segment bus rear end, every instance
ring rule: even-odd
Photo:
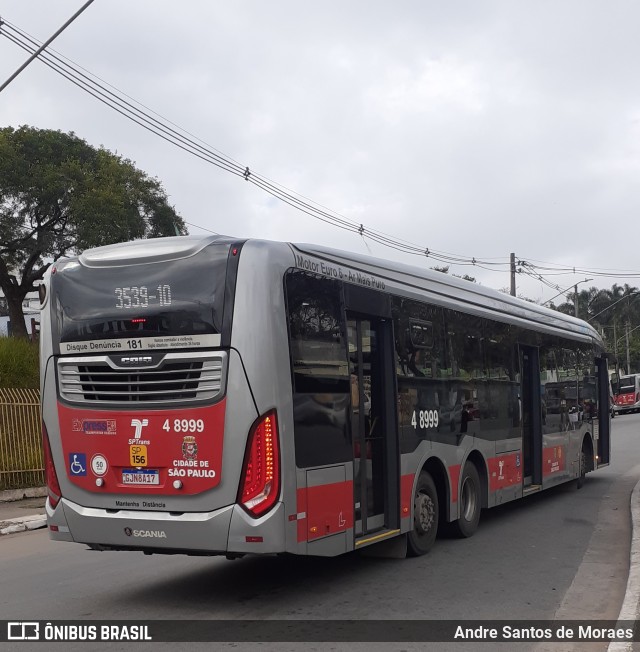
[[[614,408],[617,414],[636,411],[640,410],[640,376],[636,374],[621,377],[617,386],[618,391],[614,398]]]
[[[56,262],[46,279],[41,328],[41,383],[43,438],[48,487],[47,514],[51,538],[84,543],[96,549],[199,554],[242,554],[268,531],[270,544],[260,552],[283,551],[284,516],[279,494],[278,420],[274,409],[259,413],[239,353],[230,346],[235,281],[241,245],[227,239],[181,237],[120,244],[89,250],[77,258]],[[233,397],[228,399],[227,386],[233,385]]]

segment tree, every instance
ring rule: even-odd
[[[136,168],[132,162],[102,148],[94,148],[74,134],[23,126],[17,129],[10,127],[0,129],[0,287],[5,295],[14,335],[26,337],[22,303],[27,293],[36,289],[36,285],[50,265],[60,257],[76,253],[86,248],[134,239],[187,234],[184,222],[168,203],[168,198],[159,181]]]
[[[614,283],[610,290],[593,287],[578,292],[578,302],[579,316],[595,327],[601,334],[609,351],[614,353],[616,368],[623,367],[623,372],[629,373],[640,370],[640,290],[627,284],[621,285]],[[552,308],[570,315],[575,314],[575,295],[570,293],[566,301],[558,306],[551,304]],[[627,347],[629,354],[630,369],[626,369],[627,365]]]

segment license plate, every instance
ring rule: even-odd
[[[159,474],[157,470],[145,470],[123,469],[122,474],[122,484],[141,485],[159,485]]]

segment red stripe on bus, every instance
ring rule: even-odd
[[[297,490],[297,542],[307,541],[306,531],[307,525],[306,513],[307,511],[307,488],[302,488]]]
[[[542,467],[543,477],[547,477],[559,472],[566,470],[566,453],[564,445],[558,445],[556,446],[548,447],[543,449],[543,465]]]
[[[353,528],[354,520],[354,497],[352,480],[300,489],[297,492],[297,514],[305,513],[307,518],[298,518],[298,542],[309,541]]]
[[[409,474],[401,476],[401,518],[407,518],[411,516],[412,512],[412,500],[413,486],[415,475],[413,474]]]
[[[521,485],[523,480],[522,475],[522,453],[517,451],[488,459],[489,475],[489,486],[490,492],[494,492],[498,490],[518,484]]]
[[[451,499],[454,504],[458,501],[458,488],[461,470],[461,465],[453,465],[448,468],[450,479],[451,495]]]

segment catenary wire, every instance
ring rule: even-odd
[[[125,100],[116,96],[103,85],[97,83],[71,65],[64,62],[60,56],[44,53],[40,55],[44,63],[70,81],[125,117],[180,148],[239,176],[244,176],[246,180],[279,199],[317,219],[364,236],[384,246],[390,247],[399,251],[427,257],[437,261],[455,264],[477,266],[499,267],[509,264],[490,260],[472,259],[415,246],[405,241],[382,232],[366,228],[361,224],[351,221],[327,209],[318,209],[308,202],[295,196],[287,189],[261,175],[255,173],[222,155],[200,145],[171,129],[165,124]],[[34,51],[37,41],[9,22],[2,22],[15,32],[10,34],[3,30],[2,35],[27,51]]]
[[[510,265],[509,261],[502,262],[498,259],[467,258],[462,256],[421,247],[407,241],[352,221],[329,209],[243,166],[195,137],[202,145],[184,135],[194,136],[179,126],[181,133],[171,127],[176,125],[106,82],[100,84],[91,78],[101,79],[84,69],[88,75],[78,71],[65,56],[44,52],[39,55],[45,64],[85,91],[120,114],[177,147],[237,176],[241,176],[258,188],[300,211],[327,224],[352,232],[379,244],[406,254],[421,256],[449,265],[472,266],[491,271],[501,271]],[[603,268],[589,269],[555,265],[549,262],[543,265],[526,264],[537,272],[525,271],[523,261],[519,261],[521,267],[518,271],[538,280],[554,290],[559,287],[543,279],[542,270],[545,276],[577,274],[584,273],[602,277],[621,276],[620,271],[612,272]],[[8,27],[15,33],[9,34],[6,29],[0,32],[15,44],[29,52],[33,52],[37,47],[38,41],[4,19],[0,24]],[[115,89],[118,93],[158,116],[159,120],[108,90],[105,85]],[[640,274],[629,271],[622,277],[639,278]],[[204,227],[186,222],[196,228],[216,233]]]

